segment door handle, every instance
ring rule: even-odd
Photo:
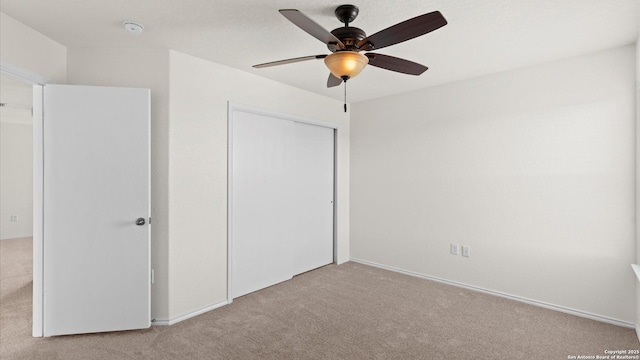
[[[138,218],[135,223],[137,224],[135,225],[141,226],[145,224],[145,219],[143,218]]]

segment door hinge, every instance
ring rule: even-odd
[[[155,276],[154,269],[151,269],[151,284],[154,284],[155,280]]]

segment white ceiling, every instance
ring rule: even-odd
[[[427,65],[430,69],[419,77],[410,76],[368,67],[348,84],[349,102],[356,102],[478,76],[537,64],[634,43],[638,36],[640,17],[640,0],[401,0],[397,1],[359,0],[355,3],[360,9],[360,16],[351,24],[370,34],[423,13],[439,10],[449,22],[445,27],[407,42],[382,49],[380,53],[401,57]],[[168,48],[243,70],[316,93],[339,99],[343,96],[343,87],[325,88],[328,71],[321,60],[310,61],[262,69],[251,68],[253,64],[302,56],[328,53],[326,46],[285,19],[277,10],[283,8],[297,8],[330,31],[342,25],[333,14],[335,7],[347,2],[339,1],[295,0],[73,0],[0,0],[0,11],[20,21],[68,47]],[[145,32],[138,36],[128,34],[121,25],[124,20],[137,21],[145,26]]]

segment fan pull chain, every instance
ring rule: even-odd
[[[344,80],[344,111],[346,114],[347,110],[347,82],[348,81]]]

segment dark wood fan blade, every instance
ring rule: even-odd
[[[329,76],[327,82],[327,88],[329,88],[337,86],[341,84],[343,80],[339,78],[338,78],[331,73],[329,73]]]
[[[262,68],[281,65],[287,64],[304,61],[318,59],[322,59],[326,57],[328,55],[317,55],[313,56],[310,56],[300,57],[283,60],[270,62],[261,64],[253,65],[254,68]]]
[[[415,75],[419,75],[426,71],[428,67],[411,61],[399,58],[381,54],[371,53],[364,54],[369,58],[369,65],[381,68],[388,70],[406,74]]]
[[[402,22],[380,31],[360,41],[357,45],[361,50],[369,50],[378,49],[406,41],[433,31],[447,24],[446,20],[439,11],[434,11]]]
[[[311,19],[298,10],[294,9],[282,9],[278,11],[290,21],[303,30],[324,43],[328,45],[334,44],[339,49],[344,49],[345,45],[336,37],[328,31]]]

